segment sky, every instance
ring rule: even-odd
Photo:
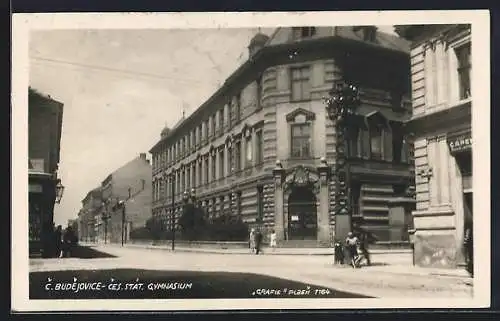
[[[76,218],[81,205],[81,201],[91,189],[96,188],[112,172],[149,149],[159,140],[161,131],[166,125],[172,127],[182,116],[182,109],[188,115],[206,100],[247,57],[247,46],[253,35],[258,32],[258,28],[221,29],[139,29],[119,30],[105,29],[32,31],[30,35],[29,55],[30,67],[30,86],[64,104],[59,171],[65,190],[60,204],[56,204],[54,218],[56,224],[66,225],[68,220]],[[378,26],[381,31],[392,33],[392,26]],[[274,29],[262,28],[261,32],[271,35]]]

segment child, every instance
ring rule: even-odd
[[[273,230],[275,229],[271,230],[270,239],[270,246],[272,249],[274,251],[277,245],[276,234],[275,230]]]

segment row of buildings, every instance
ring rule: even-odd
[[[197,200],[211,218],[226,214],[237,215],[251,226],[258,225],[275,230],[280,243],[327,245],[331,242],[335,230],[335,196],[334,179],[328,168],[335,164],[335,128],[326,111],[324,101],[336,80],[343,79],[359,86],[362,103],[357,112],[356,121],[350,129],[349,154],[351,185],[352,219],[377,235],[382,242],[408,241],[409,210],[402,214],[391,209],[402,205],[391,201],[406,197],[414,184],[412,145],[405,137],[405,124],[411,117],[410,43],[400,37],[380,32],[373,26],[357,27],[280,27],[270,36],[256,34],[248,45],[249,59],[230,75],[221,87],[195,111],[172,128],[163,129],[160,140],[151,148],[153,171],[152,215],[162,218],[167,226],[181,213],[183,192],[195,189]],[[410,205],[413,200],[404,199]]]
[[[152,176],[151,165],[145,152],[109,174],[100,184],[86,194],[82,202],[82,207],[78,213],[77,226],[79,240],[86,242],[96,242],[100,243],[111,242],[115,243],[126,242],[130,239],[130,234],[134,230],[145,226],[145,222],[151,217],[151,180]]]
[[[28,94],[28,177],[29,181],[28,190],[29,211],[28,215],[29,249],[30,254],[48,254],[52,233],[54,229],[54,207],[60,200],[64,188],[57,173],[60,157],[60,145],[62,129],[63,109],[63,104],[29,87]]]
[[[82,240],[104,239],[106,230],[114,242],[123,230],[123,218],[114,205],[120,200],[127,202],[127,214],[131,188],[142,182],[142,208],[140,220],[125,224],[128,231],[141,225],[150,216],[157,218],[169,229],[180,218],[185,193],[196,193],[196,200],[210,218],[226,215],[237,215],[247,224],[276,230],[279,243],[294,246],[325,245],[344,236],[335,234],[335,183],[330,168],[335,166],[335,126],[326,113],[324,101],[335,81],[340,79],[356,85],[360,92],[361,104],[348,131],[347,149],[350,181],[351,220],[377,235],[380,243],[414,244],[415,263],[424,266],[457,266],[463,263],[462,246],[464,228],[472,223],[472,170],[470,25],[421,25],[417,26],[396,26],[397,36],[380,32],[374,26],[314,27],[278,27],[271,36],[256,34],[248,45],[249,58],[229,76],[221,87],[189,116],[181,119],[173,128],[165,127],[151,150],[152,164],[146,163],[145,154],[113,173],[85,197],[79,216],[79,232]],[[110,216],[109,229],[104,229],[107,221],[101,218]],[[131,176],[119,174],[127,171],[136,173]],[[131,182],[119,177],[133,177]]]
[[[471,58],[470,25],[396,26],[399,37],[379,32],[374,26],[352,27],[316,27],[278,28],[270,37],[258,33],[248,45],[249,59],[230,75],[219,89],[195,111],[172,128],[163,128],[160,139],[152,148],[152,214],[168,225],[181,214],[183,194],[194,189],[197,201],[211,217],[227,214],[240,216],[246,223],[275,229],[280,243],[308,244],[326,244],[344,235],[335,235],[335,184],[328,168],[335,165],[335,129],[325,110],[323,99],[338,79],[354,84],[360,89],[361,103],[349,132],[347,147],[350,178],[351,219],[378,236],[381,243],[413,242],[416,264],[424,266],[457,266],[463,262],[462,247],[465,226],[472,223]]]

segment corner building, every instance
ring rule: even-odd
[[[384,241],[392,241],[389,208],[391,200],[406,190],[412,183],[410,149],[403,137],[403,123],[410,117],[408,104],[410,87],[409,43],[399,37],[379,32],[373,27],[293,27],[278,29],[269,37],[262,34],[256,34],[249,44],[249,59],[238,68],[212,96],[188,117],[179,121],[173,128],[164,128],[160,139],[151,150],[153,162],[153,216],[162,217],[166,227],[170,228],[172,214],[178,219],[182,208],[182,193],[195,188],[198,202],[206,211],[209,218],[225,214],[239,216],[251,226],[260,226],[277,231],[278,243],[299,246],[306,242],[321,245],[330,244],[335,224],[335,187],[329,168],[322,167],[321,158],[325,158],[330,167],[335,163],[335,126],[328,118],[323,99],[332,88],[335,80],[342,78],[360,87],[362,103],[352,128],[349,146],[352,186],[353,219],[374,232]],[[172,178],[175,190],[174,205],[172,209]],[[278,160],[281,166],[276,168]]]
[[[416,209],[413,213],[415,229],[415,263],[422,266],[455,267],[464,264],[463,250],[464,230],[469,223],[472,227],[473,207],[472,174],[472,134],[471,130],[472,112],[472,103],[470,74],[472,69],[471,60],[471,25],[423,25],[421,26],[400,26],[396,28],[399,34],[412,41],[411,47],[413,116],[408,127],[415,135]]]

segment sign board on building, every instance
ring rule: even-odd
[[[449,148],[451,153],[455,153],[473,149],[472,148],[472,142],[471,133],[461,135],[449,136],[447,140]]]
[[[299,216],[295,215],[294,214],[291,218],[292,221],[299,221]]]

